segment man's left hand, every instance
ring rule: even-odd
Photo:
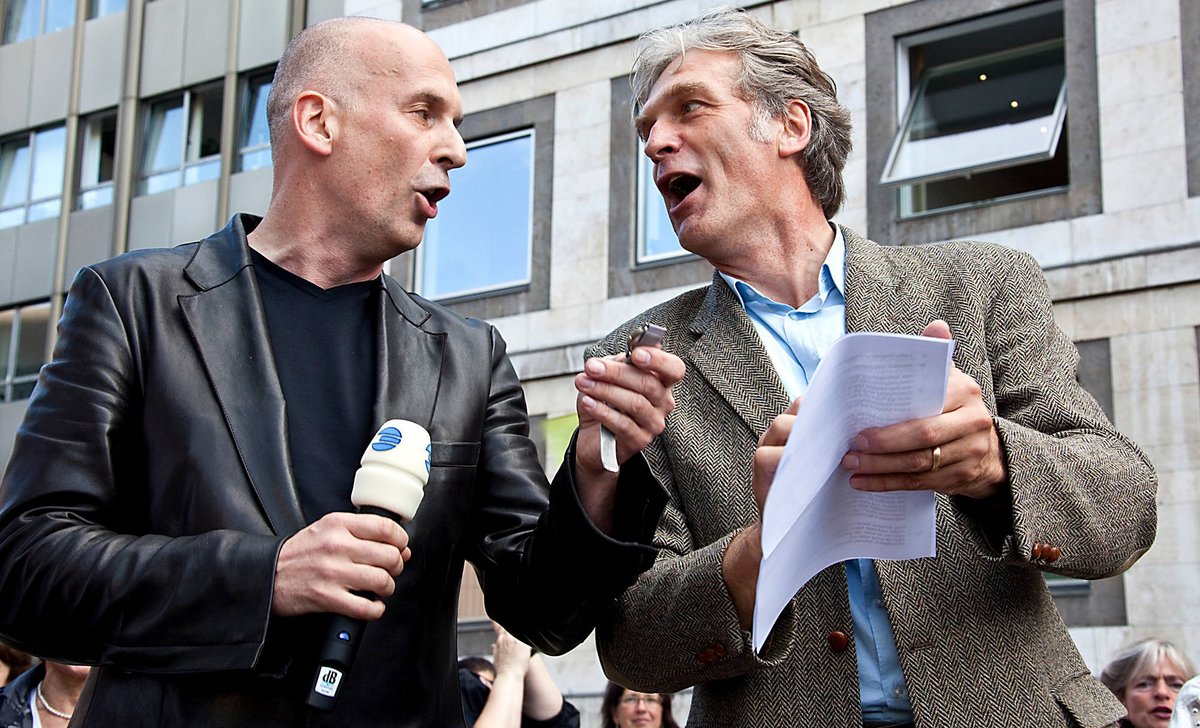
[[[956,367],[952,367],[942,414],[931,417],[913,420],[882,428],[867,429],[860,433],[842,460],[842,466],[851,473],[850,484],[861,491],[931,490],[948,495],[984,498],[994,495],[1007,477],[998,436],[990,413],[983,401],[979,383]],[[945,321],[935,320],[926,327],[922,335],[948,339],[952,337]]]
[[[670,388],[684,376],[686,367],[680,358],[657,347],[642,346],[635,349],[627,363],[624,354],[586,360],[584,371],[575,377],[579,431],[576,446],[575,473],[581,500],[594,524],[602,530],[612,533],[612,508],[618,474],[608,472],[601,462],[600,428],[604,426],[616,436],[618,462],[623,463],[639,452],[664,430],[666,417],[676,407]]]

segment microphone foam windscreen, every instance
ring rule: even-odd
[[[355,506],[380,508],[409,520],[414,516],[423,495],[423,489],[428,481],[430,469],[431,443],[429,433],[421,426],[408,420],[390,420],[385,422],[372,440],[361,459],[361,466],[355,476],[351,499]]]

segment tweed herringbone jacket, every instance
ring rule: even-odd
[[[1148,548],[1154,538],[1156,477],[1149,462],[1134,444],[1115,431],[1100,408],[1076,382],[1077,353],[1055,324],[1044,278],[1032,257],[1000,246],[971,242],[909,247],[880,247],[843,227],[846,241],[846,329],[919,334],[930,319],[946,319],[957,342],[954,363],[977,381],[994,418],[1008,469],[1011,508],[989,509],[974,501],[937,495],[937,558],[875,563],[918,728],[1094,728],[1115,723],[1124,709],[1089,673],[1048,594],[1042,571],[1095,579],[1122,572]],[[756,655],[741,628],[721,575],[720,562],[732,535],[758,518],[751,490],[751,460],[758,438],[789,399],[751,322],[726,284],[716,276],[712,284],[650,309],[602,341],[588,355],[620,351],[629,327],[645,320],[669,327],[665,347],[685,360],[688,374],[674,389],[677,405],[664,432],[645,452],[650,468],[670,498],[654,539],[661,550],[656,564],[627,591],[597,635],[602,661],[611,678],[642,691],[673,691],[695,685],[688,725],[727,728],[737,726],[835,728],[861,726],[856,659],[844,566],[828,567],[800,590],[780,619],[762,655]]]

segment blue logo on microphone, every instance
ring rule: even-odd
[[[396,427],[386,427],[379,431],[376,441],[372,443],[371,448],[376,451],[388,451],[394,448],[401,443],[403,437],[401,432]]]
[[[425,465],[428,474],[430,472],[431,464],[431,443],[426,446],[426,456]]]

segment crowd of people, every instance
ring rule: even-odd
[[[1155,539],[1157,474],[1141,449],[1117,430],[1077,380],[1077,349],[1056,323],[1046,282],[1034,257],[988,242],[882,245],[833,220],[848,196],[843,171],[854,136],[835,84],[796,32],[769,27],[749,13],[724,7],[639,37],[632,74],[636,127],[681,246],[712,265],[712,282],[641,312],[590,347],[574,382],[579,425],[552,480],[541,469],[520,382],[498,329],[409,292],[383,270],[388,260],[417,247],[468,152],[459,130],[464,108],[449,59],[427,34],[402,23],[362,18],[331,19],[300,31],[280,58],[267,103],[274,185],[265,216],[239,214],[207,239],[170,248],[138,251],[80,269],[65,301],[54,352],[29,401],[0,490],[0,637],[44,658],[3,691],[10,724],[251,728],[572,726],[580,721],[537,655],[567,652],[594,631],[609,686],[600,716],[607,727],[676,728],[670,693],[693,688],[688,721],[702,725],[813,728],[998,728],[1077,725],[1163,728],[1192,665],[1164,642],[1141,643],[1093,678],[1053,604],[1044,573],[1094,580],[1123,573]],[[860,431],[829,456],[847,493],[925,492],[936,505],[936,558],[853,561],[827,566],[795,594],[759,650],[749,636],[763,554],[763,506],[817,365],[840,337],[864,330],[955,340],[941,413]],[[357,511],[352,496],[364,442],[377,451],[397,447],[370,434],[393,418],[426,432],[424,500],[412,518]],[[475,567],[497,635],[491,660],[455,663],[455,601],[465,561]],[[358,645],[357,661],[342,672],[319,661],[326,633]],[[659,345],[630,348],[648,322],[666,328]],[[332,626],[333,615],[362,623],[361,639]]]

